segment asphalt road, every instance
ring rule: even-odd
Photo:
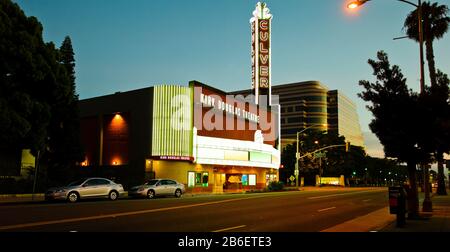
[[[80,202],[75,204],[65,203],[49,203],[6,205],[0,205],[0,232],[30,231],[85,232],[223,232],[311,232],[320,231],[380,209],[387,206],[387,189],[373,189],[321,190],[286,192],[243,194],[234,194],[175,198],[139,199],[124,199],[113,202],[106,200]]]

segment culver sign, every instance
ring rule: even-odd
[[[269,76],[270,78],[270,64],[269,66],[270,58],[270,24],[269,20],[258,20],[258,26],[259,30],[258,37],[255,41],[256,34],[255,31],[255,27],[253,24],[252,29],[253,44],[252,47],[252,75],[253,79],[252,81],[253,89],[257,84],[260,89],[268,89],[270,85]],[[256,54],[256,47],[258,47],[258,50]],[[255,73],[257,68],[257,74]],[[255,56],[258,55],[258,58]],[[256,42],[259,41],[259,43]]]
[[[252,60],[252,88],[256,97],[256,103],[258,103],[258,95],[268,95],[270,100],[271,70],[271,52],[270,48],[271,42],[271,21],[272,15],[269,13],[270,11],[265,4],[258,3],[256,9],[253,13],[253,16],[251,20],[252,46],[251,54]]]

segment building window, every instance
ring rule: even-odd
[[[303,118],[299,117],[290,117],[292,118],[287,118],[289,124],[298,123],[299,123],[303,122]]]
[[[328,108],[328,113],[333,114],[339,113],[338,112],[337,108],[333,107],[335,108]]]
[[[287,112],[290,112],[288,113],[293,112],[293,107],[287,107]]]
[[[256,186],[256,175],[254,174],[243,174],[241,178],[242,187],[243,186]]]
[[[188,187],[200,186],[204,187],[208,187],[209,183],[209,173],[207,172],[202,172],[198,173],[192,172],[188,172]]]
[[[305,110],[308,112],[322,113],[326,113],[327,112],[327,108],[325,107],[309,107]]]
[[[250,174],[249,177],[249,185],[252,186],[256,186],[256,175],[254,174]]]
[[[307,118],[307,123],[312,124],[325,124],[327,122],[327,118],[325,117],[322,117],[318,118]]]
[[[188,187],[194,187],[195,185],[195,172],[188,172]]]
[[[242,175],[242,179],[241,179],[243,187],[244,186],[248,186],[249,184],[249,179],[247,174],[243,174],[245,175]]]
[[[325,96],[306,96],[305,99],[307,101],[320,101],[327,102],[327,97]]]
[[[207,187],[208,187],[209,175],[207,172],[204,172],[202,175],[202,186]]]
[[[282,135],[295,135],[298,131],[298,129],[294,128],[296,129],[282,129],[281,132]]]
[[[275,173],[266,173],[266,186],[267,186],[272,182],[277,181],[277,174]]]

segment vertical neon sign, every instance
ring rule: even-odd
[[[251,53],[252,63],[252,85],[253,93],[255,96],[255,103],[260,104],[260,96],[267,96],[268,105],[271,105],[271,27],[272,15],[267,7],[265,3],[258,2],[252,18],[250,18],[252,39],[252,49]]]

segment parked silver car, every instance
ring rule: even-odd
[[[146,197],[150,199],[156,196],[165,195],[173,195],[176,197],[181,197],[184,192],[185,192],[185,188],[184,184],[178,183],[177,181],[168,179],[155,179],[149,181],[142,185],[133,187],[128,191],[128,195],[132,197]]]
[[[101,178],[86,178],[88,179],[83,179],[73,182],[68,185],[64,187],[54,188],[50,188],[45,194],[45,200],[67,200],[72,203],[76,202],[80,199],[91,198],[108,198],[111,200],[115,200],[125,193],[122,184],[117,184],[109,179]]]

